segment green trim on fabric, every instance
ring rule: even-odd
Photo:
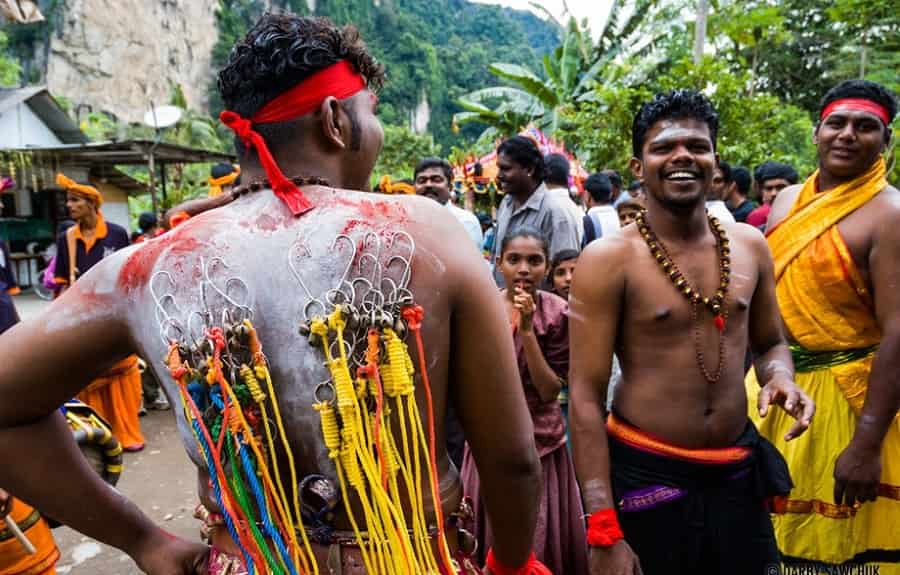
[[[804,373],[817,371],[863,359],[874,353],[879,346],[875,345],[865,348],[836,351],[814,351],[808,350],[798,345],[789,345],[796,373]]]
[[[17,524],[20,530],[24,532],[36,525],[41,518],[40,514],[37,510],[33,510],[27,517]],[[15,536],[9,528],[0,530],[0,543],[11,539]]]

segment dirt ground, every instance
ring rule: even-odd
[[[143,452],[125,455],[124,471],[117,487],[155,521],[168,531],[182,537],[199,540],[199,522],[191,516],[197,503],[196,486],[196,474],[182,447],[171,411],[152,411],[140,420],[147,444]],[[68,528],[60,527],[53,531],[62,556],[57,566],[58,573],[73,575],[129,575],[141,573],[131,559],[119,550],[103,545]]]
[[[155,521],[167,530],[182,537],[199,540],[199,522],[191,516],[197,503],[196,488],[196,472],[188,460],[178,436],[172,411],[151,411],[140,421],[147,445],[141,453],[125,454],[124,469],[117,487]],[[58,527],[53,533],[61,553],[57,568],[58,574],[79,575],[135,575],[141,572],[127,555],[116,549],[101,544],[66,527]],[[38,315],[49,304],[27,293],[14,299],[22,321],[27,321]]]

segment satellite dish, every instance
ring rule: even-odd
[[[143,123],[157,130],[169,127],[175,124],[181,119],[183,112],[179,107],[173,106],[162,106],[151,108],[144,116]]]

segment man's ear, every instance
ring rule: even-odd
[[[323,136],[326,140],[340,149],[346,149],[349,145],[349,124],[344,118],[346,115],[339,100],[332,96],[328,96],[323,102],[320,107],[320,124]]]
[[[629,163],[629,167],[634,177],[639,180],[643,180],[643,167],[642,160],[636,157],[632,157]],[[717,160],[718,163],[718,157]]]
[[[813,129],[812,138],[812,140],[813,144],[817,146],[819,142],[818,139],[818,131],[820,126],[820,122],[817,122]]]

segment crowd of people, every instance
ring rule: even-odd
[[[719,116],[705,95],[687,88],[659,94],[641,106],[633,121],[630,185],[612,168],[589,175],[578,195],[564,155],[543,156],[534,140],[513,135],[497,146],[498,183],[504,195],[494,214],[473,214],[453,197],[453,168],[442,158],[422,158],[410,183],[381,182],[379,195],[365,191],[383,139],[374,92],[385,76],[353,28],[275,12],[264,16],[236,46],[219,78],[224,123],[235,131],[242,167],[218,166],[209,181],[215,192],[154,218],[148,213],[131,248],[125,230],[103,220],[98,190],[60,176],[74,225],[59,236],[54,276],[62,294],[40,318],[19,324],[0,339],[0,483],[21,506],[7,522],[42,512],[126,552],[149,574],[376,573],[616,574],[900,573],[900,225],[900,192],[888,183],[885,157],[898,104],[895,95],[872,81],[848,80],[824,94],[815,133],[819,169],[803,178],[791,166],[762,157],[753,171],[718,157]],[[127,451],[143,447],[138,418],[142,397],[138,354],[166,392],[197,474],[206,545],[171,537],[85,466],[56,408],[76,394],[106,418]],[[0,575],[51,573],[58,553],[41,531],[42,552],[26,557],[0,528]],[[16,288],[0,251],[0,292]],[[14,309],[0,295],[0,319],[15,324]],[[398,399],[408,379],[409,409]],[[0,510],[8,510],[9,495],[0,491]]]

